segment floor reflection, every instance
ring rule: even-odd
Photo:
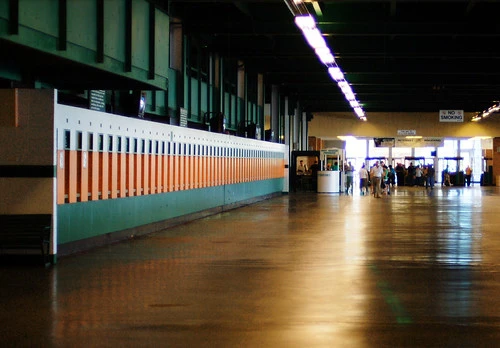
[[[500,189],[495,187],[445,188],[436,187],[433,191],[417,188],[396,188],[391,195],[376,199],[370,196],[291,194],[202,219],[141,238],[61,259],[57,265],[49,269],[0,266],[0,316],[3,340],[11,346],[113,346],[322,347],[352,346],[358,347],[407,346],[409,341],[418,346],[496,346],[500,340],[500,307],[497,300],[500,289],[500,248],[498,198]]]

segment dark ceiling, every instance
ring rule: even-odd
[[[317,14],[311,3],[307,4],[308,11],[316,17],[317,24],[358,99],[368,116],[370,112],[435,112],[441,109],[463,110],[467,112],[483,111],[500,98],[500,1],[464,0],[433,1],[417,0],[331,0],[318,2],[322,14]],[[330,77],[325,66],[320,62],[295,25],[293,15],[283,0],[202,1],[190,0],[152,0],[171,14],[182,19],[185,33],[198,40],[210,50],[219,52],[224,56],[244,60],[246,69],[264,73],[266,84],[279,84],[285,93],[299,98],[306,109],[312,112],[351,111],[350,107],[337,85]]]

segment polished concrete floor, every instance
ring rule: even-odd
[[[493,347],[500,347],[500,187],[476,187],[465,188],[400,188],[381,198],[305,193],[287,195],[206,218],[140,238],[60,259],[57,265],[50,268],[0,265],[0,343],[2,347]]]

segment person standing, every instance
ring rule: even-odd
[[[360,170],[359,169],[360,185],[360,193],[361,195],[365,195],[368,194],[368,177],[369,175],[364,163],[363,164]]]
[[[307,165],[304,164],[303,160],[300,160],[297,169],[297,175],[304,175],[306,174],[308,170],[307,169]]]
[[[432,191],[433,187],[434,189],[435,177],[435,170],[431,164],[428,165],[428,166],[426,182],[426,190],[429,185]]]
[[[374,166],[371,168],[370,175],[373,187],[373,193],[375,198],[380,198],[381,182],[382,177],[383,173],[383,168],[380,166],[378,161],[376,161]]]
[[[470,187],[472,174],[472,170],[470,166],[468,165],[465,170],[465,176],[467,187]]]
[[[421,165],[417,165],[417,167],[415,169],[415,185],[418,186],[422,186],[422,178],[423,172],[420,166]]]
[[[345,166],[346,184],[346,188],[345,192],[347,195],[351,191],[352,194],[353,188],[353,173],[354,169],[351,162],[347,162],[349,163]]]

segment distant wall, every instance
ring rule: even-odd
[[[468,138],[476,136],[487,136],[496,137],[500,136],[500,117],[495,115],[489,118],[479,122],[470,122],[473,114],[469,113],[464,114],[465,121],[460,123],[456,122],[439,122],[439,111],[432,113],[367,113],[367,122],[360,121],[351,113],[322,113],[314,114],[314,118],[309,123],[309,136],[313,136],[324,139],[331,139],[335,138],[339,135],[351,135],[361,137],[397,137],[397,130],[416,130],[417,135],[429,137],[464,138]]]

